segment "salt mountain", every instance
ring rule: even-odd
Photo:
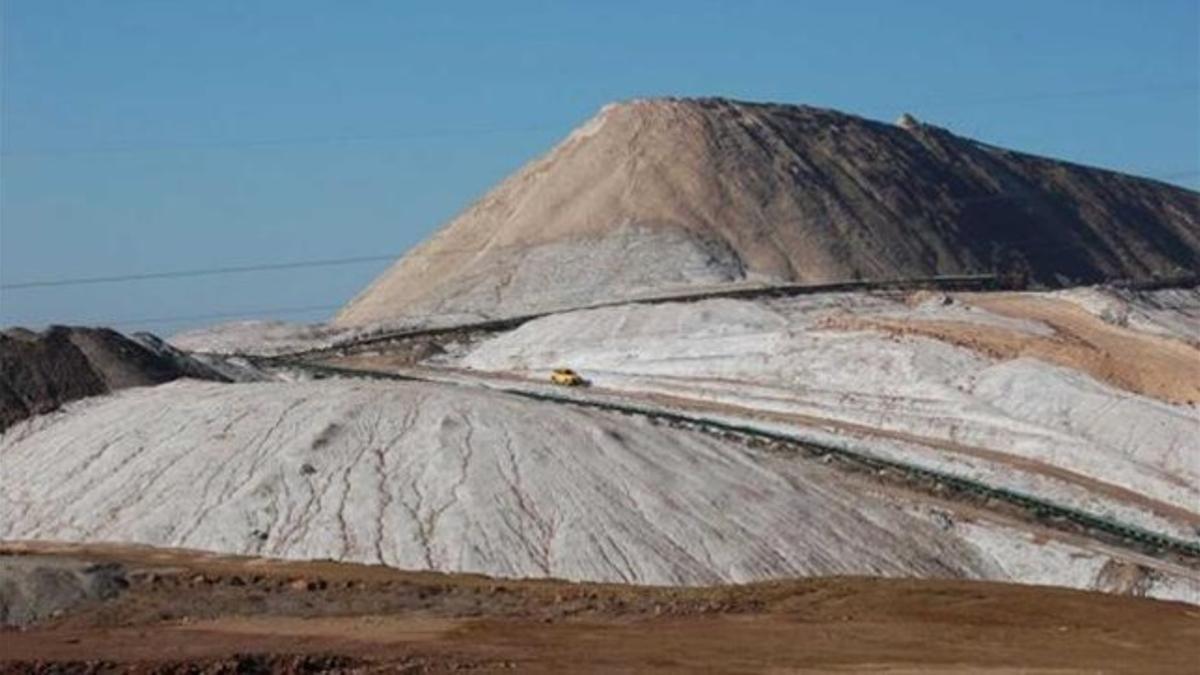
[[[610,105],[543,157],[528,164],[399,261],[339,313],[337,323],[349,325],[407,316],[500,316],[555,309],[741,281],[808,282],[919,277],[940,274],[1017,271],[1046,284],[1194,274],[1200,269],[1200,194],[1156,181],[1014,152],[976,142],[905,117],[895,126],[818,108],[712,99],[653,99]]]

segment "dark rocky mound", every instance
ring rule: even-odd
[[[1148,280],[1200,272],[1200,194],[1156,181],[1001,149],[905,117],[893,125],[808,106],[746,103],[721,99],[653,99],[610,105],[547,154],[522,168],[390,268],[338,315],[338,324],[360,324],[406,316],[458,315],[495,316],[556,309],[746,280],[780,283],[913,278],[943,274],[1000,273],[1051,286],[1119,279]]]
[[[128,586],[124,567],[117,563],[99,563],[53,556],[19,555],[15,556],[0,556],[0,627],[24,627],[55,616],[89,601],[112,599]]]
[[[227,378],[149,335],[135,341],[111,329],[53,326],[41,333],[15,328],[0,332],[0,432],[24,418],[52,411],[67,402],[128,387],[160,384],[183,377],[223,381]]]

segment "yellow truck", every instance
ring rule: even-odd
[[[580,375],[571,369],[567,368],[557,368],[552,371],[550,378],[552,383],[562,386],[582,386],[587,383]]]

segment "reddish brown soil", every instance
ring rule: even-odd
[[[832,578],[713,588],[677,589],[500,580],[474,576],[403,572],[380,567],[327,563],[290,563],[126,547],[49,547],[50,554],[123,564],[130,587],[116,598],[83,606],[39,626],[0,633],[0,672],[437,672],[459,669],[530,672],[803,672],[807,671],[884,672],[1192,672],[1200,651],[1200,607],[1055,589],[974,582]]]
[[[992,312],[1015,318],[1039,320],[1054,329],[1055,335],[1044,336],[998,327],[960,321],[839,317],[826,321],[824,327],[850,329],[872,328],[894,334],[920,335],[962,346],[999,359],[1028,357],[1079,370],[1119,388],[1172,403],[1183,404],[1200,404],[1200,350],[1187,343],[1110,324],[1067,301],[1016,293],[964,294],[959,299]]]

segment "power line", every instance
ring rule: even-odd
[[[136,153],[233,148],[283,147],[292,146],[355,143],[377,141],[400,141],[455,137],[473,137],[493,135],[531,133],[559,129],[556,125],[543,124],[523,127],[501,128],[473,128],[434,130],[418,133],[367,134],[358,135],[291,137],[227,140],[204,140],[185,142],[163,143],[119,144],[107,146],[63,148],[34,148],[0,151],[0,156],[6,157]]]
[[[259,264],[240,266],[231,266],[107,276],[51,279],[0,284],[0,289],[7,290],[99,284],[161,279],[207,276],[280,270],[348,265],[396,259],[401,254],[389,253],[380,255]]]
[[[325,259],[316,259],[278,263],[263,263],[238,266],[225,266],[104,276],[35,280],[0,284],[0,290],[19,290],[37,288],[62,287],[221,275],[349,265],[396,260],[410,251],[365,256]],[[531,248],[530,242],[515,242],[508,244],[488,244],[466,247],[441,247],[437,250],[423,252],[427,256],[440,256],[468,253],[480,254],[498,250]],[[1012,193],[997,193],[948,200],[950,204],[966,204],[999,201],[1034,201],[1033,197]],[[1188,170],[1134,177],[1161,179],[1183,178],[1200,175],[1200,170]],[[1008,245],[1028,243],[1030,239],[1004,242]],[[923,218],[904,222],[915,224],[924,223]]]
[[[339,309],[344,305],[338,304],[292,307],[285,307],[265,309],[190,315],[184,315],[168,317],[155,317],[113,321],[106,324],[102,322],[94,322],[94,325],[106,325],[129,326],[171,323],[180,323],[194,321],[244,317],[259,317],[284,314],[296,314],[321,311],[330,311]]]
[[[128,326],[173,323],[243,317],[258,317],[283,314],[295,314],[322,311],[330,311],[342,308],[344,304],[327,304],[323,305],[281,307],[238,311],[164,317],[154,317],[112,321],[108,325]],[[395,256],[381,256],[320,261],[308,261],[278,265],[264,265],[223,269],[238,271],[256,271],[262,269],[276,269],[292,267],[315,266],[323,264],[339,264],[347,261],[393,259]],[[1040,245],[1036,247],[1041,253],[1091,247],[1088,242],[1060,242],[1053,246]],[[1005,246],[1018,246],[1043,241],[1049,237],[1040,236],[999,242]],[[130,279],[150,279],[176,275],[181,273],[161,273],[150,275],[130,275]],[[477,248],[460,248],[444,250],[436,253],[445,254],[466,251],[480,252]],[[517,242],[516,244],[492,246],[493,250],[528,246]],[[202,272],[216,274],[225,273],[219,268]],[[69,282],[65,280],[51,285],[64,285]],[[183,274],[192,275],[199,271],[191,271]],[[101,281],[114,280],[118,278],[105,278]],[[921,221],[909,221],[915,223]]]
[[[1161,174],[1145,176],[1145,177],[1162,180],[1167,180],[1192,177],[1195,176],[1200,176],[1200,170],[1192,170],[1188,171],[1180,171],[1172,173]]]
[[[222,275],[350,265],[384,261],[393,261],[415,250],[368,256],[243,265],[103,276],[37,280],[0,284],[0,290],[18,290],[41,288],[63,287]],[[426,250],[421,254],[427,257],[455,255],[466,253],[481,254],[510,249],[530,249],[534,244],[519,241],[507,244],[493,244],[485,243],[478,246],[450,247],[441,247],[436,250]],[[1032,197],[1008,192],[949,200],[950,204],[967,204],[1000,201],[1032,201]],[[1170,177],[1182,177],[1190,175],[1200,175],[1200,171],[1170,173]],[[1030,243],[1035,240],[1028,239],[1002,242],[1007,245]],[[925,223],[927,219],[911,219],[902,222],[917,225]]]
[[[417,249],[409,251],[376,255],[344,258],[307,260],[279,263],[266,263],[227,267],[217,267],[104,276],[37,280],[0,284],[0,290],[18,290],[34,288],[60,287],[194,277],[282,270],[348,265],[382,261],[393,261]],[[534,244],[519,241],[507,244],[493,244],[485,243],[478,246],[443,247],[435,251],[425,251],[424,256],[441,256],[468,253],[484,254],[499,250],[532,248]]]
[[[159,152],[228,148],[277,147],[385,141],[419,140],[452,137],[464,137],[541,132],[560,129],[563,123],[541,123],[535,125],[516,127],[488,127],[435,129],[422,132],[333,135],[222,140],[203,140],[180,142],[116,144],[107,146],[55,148],[36,148],[0,150],[0,157]],[[1108,97],[1132,94],[1171,93],[1200,91],[1200,83],[1167,83],[1163,84],[1091,89],[1063,92],[1041,92],[949,101],[941,101],[935,97],[915,100],[920,106],[935,105],[986,105],[1048,100]]]
[[[1200,91],[1200,83],[1169,83],[1135,86],[1088,89],[1064,92],[1044,92],[964,99],[953,101],[940,101],[936,99],[916,100],[923,105],[967,106],[1017,103],[1047,100],[1063,100],[1112,97],[1133,94],[1179,93]]]

